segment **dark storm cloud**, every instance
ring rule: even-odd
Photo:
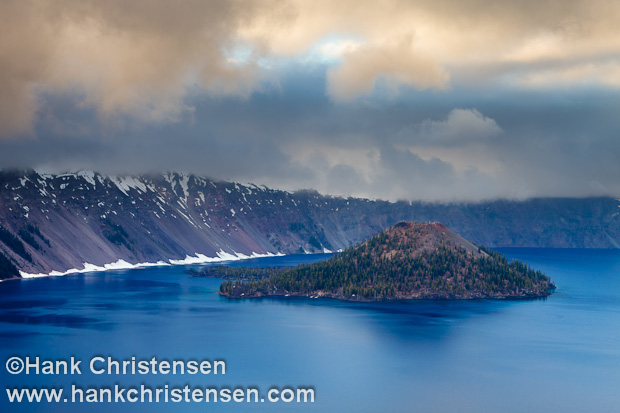
[[[292,75],[283,77],[280,87],[253,94],[249,99],[198,97],[189,103],[196,109],[193,118],[186,122],[146,126],[129,118],[112,125],[100,118],[95,110],[81,104],[82,98],[46,96],[37,126],[38,139],[4,141],[0,161],[5,166],[33,166],[49,170],[93,169],[111,173],[134,173],[167,170],[182,170],[220,178],[259,183],[292,189],[315,188],[329,193],[397,199],[475,199],[501,197],[555,196],[579,196],[616,193],[618,186],[620,146],[615,136],[620,127],[610,114],[620,101],[614,93],[594,90],[575,91],[570,93],[507,92],[491,97],[463,90],[447,93],[440,99],[428,92],[385,102],[362,101],[345,105],[334,104],[327,99],[321,87],[325,81],[323,70],[307,71],[301,76],[301,68]]]

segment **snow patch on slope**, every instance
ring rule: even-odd
[[[96,186],[95,179],[95,172],[86,170],[88,171],[81,171],[77,173],[77,176],[81,177],[94,187]]]
[[[147,186],[140,180],[130,176],[120,176],[122,177],[114,176],[110,176],[111,181],[126,195],[130,195],[128,193],[130,189],[134,189],[140,192],[147,193]]]
[[[160,261],[155,263],[144,263],[132,264],[124,260],[120,259],[118,261],[100,266],[88,263],[83,264],[84,268],[80,269],[74,268],[63,272],[57,271],[52,271],[46,274],[44,273],[33,274],[20,271],[21,277],[25,279],[52,276],[62,276],[72,274],[78,274],[96,272],[101,272],[115,270],[123,270],[159,266],[198,264],[216,262],[233,261],[245,259],[280,256],[285,255],[281,253],[276,254],[270,253],[263,254],[253,253],[249,256],[244,254],[235,252],[232,254],[220,250],[215,257],[207,257],[206,255],[197,253],[195,257],[187,256],[182,260],[176,260],[170,259],[169,262]]]
[[[120,259],[118,261],[100,266],[88,263],[84,263],[84,269],[70,269],[63,272],[57,271],[53,271],[47,274],[43,273],[36,274],[32,274],[20,271],[21,278],[37,278],[49,276],[61,276],[80,273],[98,272],[114,270],[119,270],[158,266],[166,266],[171,264],[161,261],[154,263],[144,263],[132,264]]]
[[[220,249],[216,257],[208,257],[203,254],[197,253],[193,256],[187,255],[185,259],[179,260],[169,260],[170,264],[177,265],[196,264],[229,261],[234,261],[246,259],[257,258],[280,256],[285,255],[280,253],[276,254],[271,253],[261,254],[253,252],[250,256],[244,254],[235,252],[231,254]]]

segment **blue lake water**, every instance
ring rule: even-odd
[[[549,274],[558,286],[557,292],[547,299],[524,301],[429,301],[354,303],[317,299],[273,299],[229,300],[217,295],[219,279],[187,277],[187,267],[165,267],[25,280],[0,283],[0,411],[133,411],[178,411],[429,412],[620,412],[620,251],[603,250],[500,249],[510,257],[520,259]],[[314,386],[316,403],[252,403],[248,404],[160,403],[89,404],[57,403],[9,403],[4,387],[23,386],[83,387],[119,384],[132,385],[250,386],[258,386],[264,393],[272,386]],[[222,359],[226,361],[226,375],[95,376],[86,371],[88,360],[97,355],[119,359]],[[4,362],[13,356],[63,360],[73,356],[84,361],[81,376],[8,375]],[[231,265],[288,265],[320,259],[326,256],[291,256],[253,260]]]

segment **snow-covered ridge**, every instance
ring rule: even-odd
[[[158,266],[183,265],[233,261],[256,258],[280,256],[285,255],[280,253],[276,254],[271,253],[261,254],[253,252],[250,256],[240,253],[231,254],[220,250],[215,257],[209,257],[203,254],[197,253],[195,257],[189,256],[181,260],[175,260],[171,259],[167,262],[161,261],[154,263],[144,263],[132,264],[124,260],[120,259],[118,261],[100,266],[88,263],[84,263],[84,269],[70,269],[64,272],[54,271],[47,273],[32,274],[20,271],[20,275],[25,279],[30,278],[36,278],[52,276],[62,276],[72,274],[96,272],[142,268]]]
[[[152,185],[155,175],[141,175],[123,174],[119,175],[102,173],[90,170],[80,170],[76,172],[62,173],[52,173],[33,170],[36,175],[37,183],[43,188],[50,184],[54,179],[62,178],[66,180],[72,179],[81,180],[95,188],[97,181],[105,186],[107,180],[124,193],[128,195],[130,188],[146,194],[147,190],[156,191]],[[299,192],[305,192],[305,190],[293,191],[281,189],[273,189],[266,186],[253,183],[231,182],[220,182],[194,174],[182,172],[167,172],[159,175],[166,182],[171,185],[174,192],[176,185],[187,196],[189,189],[190,181],[196,185],[204,187],[208,184],[216,188],[216,183],[227,185],[241,193],[252,194],[256,192],[266,192],[293,195]],[[27,182],[34,182],[25,177],[20,179],[21,186],[25,187]],[[319,195],[324,198],[342,199],[342,196]],[[227,193],[232,193],[231,189],[226,189]],[[376,201],[374,198],[367,201]],[[182,198],[182,194],[176,193]],[[318,192],[315,197],[319,196]]]

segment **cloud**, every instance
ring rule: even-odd
[[[438,157],[424,158],[410,149],[397,147],[389,144],[383,144],[370,150],[370,155],[359,154],[371,158],[369,163],[356,159],[340,160],[331,166],[326,152],[322,157],[316,153],[312,159],[313,163],[322,165],[315,169],[316,175],[314,186],[327,193],[393,200],[411,199],[433,201],[475,200],[495,198],[501,189],[497,180],[474,167],[460,170],[451,163]],[[514,197],[520,194],[510,193],[504,191],[503,195]],[[368,168],[372,170],[370,174]]]
[[[215,1],[113,0],[4,0],[0,4],[0,138],[0,167],[41,167],[56,171],[89,167],[103,172],[185,170],[220,178],[254,182],[291,189],[312,187],[333,194],[437,200],[501,197],[615,195],[620,193],[619,169],[620,45],[620,5],[604,0],[524,1],[462,0],[388,0],[377,2],[310,0],[249,0]]]
[[[526,80],[520,78],[524,72],[537,79],[539,70],[552,72],[542,80],[553,80],[553,73],[570,73],[559,86],[581,84],[585,78],[596,84],[619,86],[616,81],[609,82],[607,75],[593,76],[597,69],[613,63],[620,62],[620,33],[617,29],[620,8],[617,4],[603,0],[587,0],[498,2],[491,0],[429,0],[366,2],[344,0],[336,3],[326,0],[290,0],[272,14],[257,16],[253,24],[240,30],[240,36],[252,42],[261,41],[267,49],[277,55],[295,56],[308,50],[326,36],[334,34],[355,39],[363,46],[347,52],[352,62],[333,69],[328,92],[334,97],[344,99],[359,93],[368,93],[379,73],[390,80],[426,87],[445,87],[447,77],[437,77],[440,72],[453,80],[449,86],[459,86],[459,81],[489,85],[500,83],[521,87]],[[416,77],[418,66],[433,68],[433,83]],[[412,35],[414,42],[409,45],[396,45],[395,39],[402,39]],[[591,70],[579,69],[586,61],[593,65]],[[288,16],[276,22],[273,16]],[[553,69],[545,63],[555,61]],[[381,62],[381,56],[389,59]]]
[[[603,0],[587,0],[499,2],[492,0],[426,0],[373,2],[313,0],[166,1],[162,0],[107,1],[83,0],[7,0],[0,3],[0,130],[0,136],[11,137],[34,133],[40,93],[83,93],[86,103],[111,122],[119,115],[154,123],[179,122],[191,117],[193,109],[188,99],[197,94],[233,95],[246,99],[260,87],[264,78],[273,79],[279,64],[286,59],[306,60],[316,46],[333,36],[354,41],[322,49],[322,57],[331,56],[325,92],[338,103],[385,89],[392,92],[404,84],[417,89],[445,90],[475,83],[489,87],[499,84],[515,87],[563,87],[586,84],[620,87],[617,71],[620,64],[620,33],[617,29],[620,8],[616,3]],[[250,52],[245,60],[231,58],[240,47]]]
[[[53,94],[42,96],[37,125],[38,139],[0,141],[0,163],[2,167],[33,167],[58,172],[85,168],[110,173],[134,173],[180,170],[223,179],[254,183],[292,190],[314,188],[324,193],[393,199],[458,200],[476,200],[502,197],[620,195],[619,173],[620,143],[617,138],[620,123],[614,110],[620,103],[620,97],[610,92],[537,93],[527,92],[500,94],[493,98],[450,93],[448,98],[434,99],[435,91],[422,91],[384,106],[367,105],[366,101],[334,106],[324,95],[320,87],[324,81],[318,74],[295,75],[284,84],[281,91],[267,90],[254,94],[245,101],[234,98],[217,97],[192,101],[197,115],[190,125],[179,123],[136,127],[130,123],[114,127],[81,99],[68,94],[61,98]],[[467,130],[471,130],[467,141],[459,140],[458,129]],[[426,142],[412,132],[427,131]],[[471,108],[463,109],[465,100]]]
[[[447,86],[449,76],[434,60],[415,51],[411,36],[406,36],[405,38],[392,44],[369,45],[361,46],[341,54],[343,61],[339,66],[330,70],[328,74],[328,94],[336,101],[347,101],[362,95],[369,94],[373,91],[379,78],[383,78],[392,84],[393,89],[401,84],[411,86],[419,89],[434,88],[441,89]]]
[[[326,185],[325,188],[328,193],[333,193],[342,194],[345,188],[356,188],[357,191],[364,191],[364,188],[368,188],[369,184],[355,167],[340,163],[334,166],[329,168],[325,178]]]
[[[457,146],[473,143],[479,143],[498,136],[502,134],[502,129],[497,125],[496,121],[483,115],[477,109],[462,109],[458,108],[450,111],[445,120],[438,121],[427,119],[417,124],[411,125],[399,132],[400,141],[420,145]]]
[[[179,121],[183,113],[192,109],[185,104],[187,93],[197,88],[214,93],[247,95],[257,82],[256,66],[249,62],[245,65],[232,63],[226,58],[227,50],[233,48],[238,40],[234,33],[241,24],[263,8],[269,6],[269,1],[210,2],[187,0],[178,4],[163,0],[110,1],[78,0],[24,2],[9,0],[0,3],[0,25],[4,34],[0,38],[0,119],[3,125],[0,134],[6,136],[29,131],[37,109],[37,92],[58,93],[73,91],[84,94],[87,102],[104,116],[112,116],[119,113],[146,121],[161,122]]]

